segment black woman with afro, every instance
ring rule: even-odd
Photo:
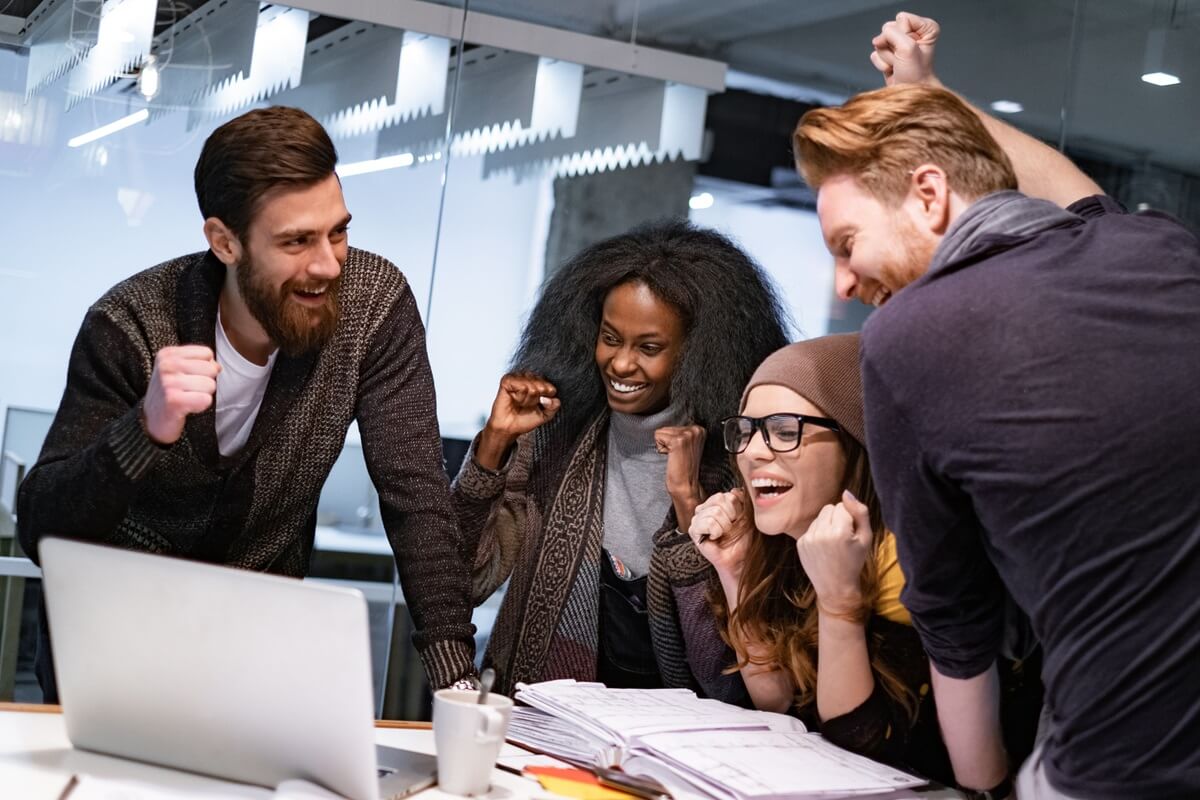
[[[706,596],[718,585],[714,570],[686,534],[695,508],[713,493],[730,490],[735,480],[720,441],[719,420],[737,412],[743,387],[764,357],[787,343],[787,315],[768,276],[726,237],[681,220],[644,226],[586,248],[549,279],[525,327],[509,372],[502,378],[488,421],[475,440],[452,489],[464,543],[473,560],[474,601],[479,604],[508,582],[484,661],[497,671],[497,689],[510,694],[516,683],[568,678],[620,687],[686,687],[727,702],[749,703],[741,677],[723,670],[736,660],[723,641]]]

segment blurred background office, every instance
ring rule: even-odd
[[[912,0],[456,0],[452,2],[309,0],[283,5],[239,0],[0,0],[0,414],[4,423],[0,477],[0,699],[40,700],[30,669],[37,572],[13,542],[15,484],[34,462],[64,385],[67,357],[84,312],[111,285],[141,269],[204,246],[190,175],[204,138],[219,124],[259,104],[297,104],[327,124],[339,148],[354,245],[381,253],[404,270],[423,308],[450,473],[487,413],[524,317],[545,276],[581,247],[645,221],[675,214],[720,229],[738,240],[782,286],[801,338],[860,328],[868,309],[834,298],[831,262],[820,236],[812,194],[798,181],[791,160],[789,134],[803,111],[881,84],[868,59],[871,36],[901,9],[934,17],[943,25],[937,72],[972,101],[1066,151],[1126,207],[1163,209],[1200,229],[1200,0]],[[371,604],[376,689],[381,716],[416,718],[427,713],[427,698],[374,495],[353,428],[321,498],[313,576],[363,588]],[[481,652],[496,609],[496,597],[476,612]]]

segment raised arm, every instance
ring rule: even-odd
[[[733,618],[739,599],[741,573],[749,538],[759,534],[752,527],[743,489],[736,490],[715,494],[696,508],[688,531],[698,550],[713,566],[719,579],[725,599],[729,618]],[[761,710],[785,712],[791,709],[794,701],[795,687],[787,671],[772,661],[762,643],[746,640],[743,634],[740,638],[750,662],[740,667],[740,673],[754,706]]]
[[[820,719],[824,722],[848,714],[863,705],[873,694],[875,686],[866,639],[866,622],[870,611],[864,608],[860,577],[867,559],[870,555],[873,536],[867,507],[846,491],[840,503],[825,506],[807,530],[797,541],[797,550],[803,567],[815,590],[818,613],[818,647],[817,708]]]
[[[452,485],[452,497],[466,552],[472,563],[473,599],[476,604],[485,601],[511,574],[525,537],[531,502],[524,489],[532,466],[531,445],[526,434],[553,419],[560,406],[555,387],[543,378],[531,373],[522,372],[503,375],[487,422],[472,444]]]
[[[93,309],[86,315],[70,356],[66,391],[37,463],[21,485],[18,501],[19,538],[24,549],[36,562],[38,541],[45,536],[56,534],[105,540],[118,528],[139,483],[181,434],[187,415],[205,411],[213,402],[219,368],[209,347],[194,345],[164,348],[152,355],[148,344],[134,340],[107,312]]]
[[[1103,190],[1062,153],[968,103],[1009,157],[1017,176],[1020,190],[1029,196],[1048,200],[1064,208],[1085,197],[1103,194]],[[873,39],[872,63],[883,74],[887,85],[918,83],[946,88],[933,72],[934,50],[941,29],[936,21],[902,11],[882,27],[881,33]]]

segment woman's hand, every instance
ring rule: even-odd
[[[751,515],[747,507],[745,490],[735,489],[729,492],[715,494],[697,507],[688,530],[690,536],[701,553],[713,565],[724,585],[731,580],[735,583],[740,576],[751,536],[755,534]]]
[[[520,372],[503,375],[487,422],[480,436],[475,455],[476,462],[482,467],[494,470],[499,469],[508,450],[519,437],[552,419],[560,408],[561,402],[556,396],[557,390],[551,383],[540,376],[530,372]]]
[[[805,533],[797,541],[797,550],[803,567],[815,590],[819,610],[835,616],[854,618],[861,614],[863,598],[860,577],[872,547],[873,535],[867,507],[847,491],[843,493],[842,502],[835,505],[826,505]]]
[[[704,428],[698,425],[661,427],[655,431],[655,444],[658,452],[667,454],[666,488],[675,509],[679,528],[684,531],[690,528],[695,509],[704,499],[704,493],[699,481],[699,473],[706,433]]]

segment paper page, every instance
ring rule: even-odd
[[[714,700],[698,698],[692,691],[681,689],[609,689],[600,684],[557,681],[550,683],[525,686],[517,692],[517,699],[571,722],[597,736],[616,744],[624,744],[634,737],[655,732],[706,729],[759,728],[803,732],[805,727],[797,720],[785,715],[752,711]]]
[[[600,753],[609,746],[602,740],[589,735],[571,722],[557,718],[537,709],[519,706],[513,709],[507,735],[508,740],[536,751],[586,764],[593,764]]]
[[[635,753],[648,753],[683,771],[701,785],[720,788],[739,798],[775,798],[882,793],[925,784],[924,780],[833,746],[819,735],[768,731],[735,730],[650,734],[639,737],[633,744]]]
[[[634,754],[622,758],[621,768],[633,776],[652,778],[666,788],[673,800],[733,800],[733,796],[727,793],[714,792],[711,787],[699,785],[688,777],[685,771],[676,769],[653,756]]]

